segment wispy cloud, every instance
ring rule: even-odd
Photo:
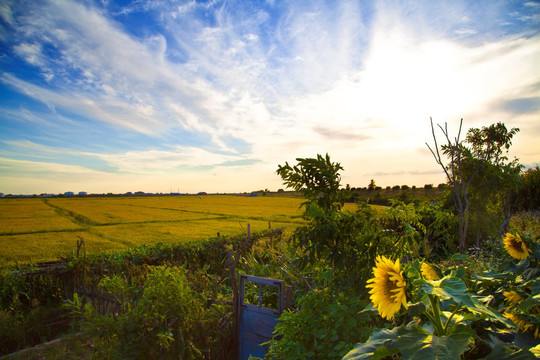
[[[535,100],[540,94],[537,64],[540,54],[539,24],[537,2],[515,5],[507,1],[490,2],[489,6],[463,1],[436,3],[399,2],[315,1],[309,3],[220,1],[171,3],[167,1],[135,2],[127,7],[113,1],[100,3],[53,0],[34,3],[2,2],[0,15],[12,34],[8,41],[7,28],[0,29],[0,37],[12,53],[13,66],[1,66],[0,85],[13,96],[24,94],[18,105],[8,101],[0,103],[0,114],[4,120],[4,151],[22,151],[23,139],[49,149],[26,149],[24,154],[53,154],[55,149],[75,149],[68,154],[81,161],[93,161],[91,167],[131,175],[168,177],[209,168],[227,179],[233,174],[224,164],[238,164],[238,169],[279,187],[274,171],[277,163],[326,152],[348,164],[348,177],[365,178],[367,166],[373,175],[391,177],[381,166],[413,167],[417,176],[430,173],[434,167],[429,156],[412,150],[430,139],[429,116],[437,122],[466,120],[466,126],[481,126],[496,121],[507,121],[511,127],[531,126],[540,113]],[[530,147],[537,133],[521,132],[521,143]],[[536,145],[524,161],[540,154]],[[54,155],[60,165],[69,161]],[[518,152],[526,147],[515,142]]]

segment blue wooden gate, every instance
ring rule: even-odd
[[[239,280],[239,360],[248,360],[251,355],[257,357],[264,358],[269,346],[260,344],[271,340],[274,328],[278,321],[277,319],[283,311],[287,302],[286,288],[283,281],[241,274]]]

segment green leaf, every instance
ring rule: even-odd
[[[489,354],[480,360],[502,360],[500,359],[509,360],[531,360],[534,358],[531,354],[532,350],[530,351],[520,349],[516,351],[513,351],[507,346],[508,344],[501,343],[494,346]]]
[[[358,344],[348,353],[343,358],[343,360],[376,360],[398,353],[398,350],[391,344],[397,339],[397,335],[399,328],[395,328],[391,330],[383,329],[374,332],[366,342],[362,344]]]
[[[508,326],[513,326],[506,318],[502,317],[499,313],[483,304],[466,292],[468,291],[465,284],[461,279],[453,277],[448,278],[445,278],[440,281],[427,283],[422,286],[422,290],[427,294],[432,294],[444,299],[451,299],[458,304],[465,306],[472,312],[481,314],[489,318],[500,321]]]
[[[426,306],[424,303],[420,302],[417,303],[408,305],[408,315],[413,317],[422,315],[426,310]]]
[[[458,254],[460,253],[452,255],[451,260],[454,261],[466,261],[470,262],[472,260],[469,256],[462,254]]]
[[[517,333],[519,334],[515,334],[515,345],[520,348],[523,349],[529,349],[533,347],[538,344],[538,340],[536,339],[532,333]]]
[[[404,359],[411,360],[447,360],[460,359],[461,355],[468,349],[469,334],[458,334],[442,337],[431,335],[422,334],[415,332],[410,332],[401,336],[392,344],[399,349]]]
[[[444,290],[446,294],[447,294],[451,297],[455,297],[457,296],[461,297],[467,294],[467,288],[465,283],[461,279],[454,277],[446,278],[442,280],[440,284],[440,288]]]

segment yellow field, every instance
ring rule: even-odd
[[[0,266],[9,264],[34,262],[53,259],[71,254],[76,248],[76,242],[79,236],[85,240],[86,250],[91,253],[104,252],[111,252],[143,244],[176,243],[204,239],[220,234],[232,236],[245,233],[249,222],[252,232],[257,232],[267,229],[270,221],[272,228],[286,227],[288,231],[292,231],[303,222],[301,215],[304,210],[299,208],[303,200],[298,198],[278,197],[212,196],[126,197],[48,198],[8,198],[0,199]]]
[[[80,229],[80,226],[65,218],[59,216],[54,209],[44,203],[43,200],[31,198],[21,199],[2,199],[0,202],[0,235],[50,231],[59,231]]]
[[[0,236],[0,268],[4,265],[22,264],[33,263],[44,260],[55,260],[60,255],[64,256],[73,253],[76,249],[77,236],[81,236],[85,241],[86,250],[90,253],[98,253],[104,251],[112,252],[127,248],[124,244],[109,241],[93,234],[87,231],[77,231],[75,232],[54,232],[36,233],[21,235],[10,235]]]

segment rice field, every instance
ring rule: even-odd
[[[246,232],[249,223],[252,233],[268,229],[270,221],[271,228],[286,227],[287,231],[292,231],[304,222],[301,217],[303,210],[299,208],[303,200],[299,198],[283,197],[255,197],[220,195],[204,196],[118,197],[44,198],[8,198],[0,199],[0,266],[7,265],[32,263],[44,260],[53,260],[61,256],[67,256],[75,251],[78,237],[82,237],[85,241],[86,251],[90,253],[112,252],[143,244],[176,243],[204,239],[218,235],[235,236]]]

